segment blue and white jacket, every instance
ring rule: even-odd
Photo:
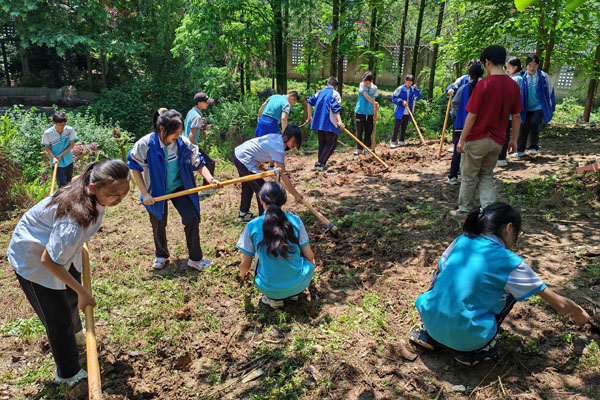
[[[328,86],[306,100],[308,104],[315,107],[311,125],[311,130],[320,130],[339,134],[340,129],[338,125],[335,115],[341,111],[341,95],[332,86]]]
[[[165,195],[167,170],[164,152],[165,145],[161,143],[158,131],[146,135],[136,142],[127,155],[129,169],[141,171],[147,191],[154,197]],[[194,172],[204,166],[205,162],[196,145],[192,144],[187,137],[179,137],[176,141],[179,172],[185,190],[196,187]],[[159,201],[152,205],[144,205],[148,211],[160,220],[164,213],[165,201]],[[199,198],[197,192],[186,195],[192,200],[198,216],[200,216]],[[140,193],[140,201],[143,198]]]
[[[547,125],[551,120],[556,106],[556,101],[555,94],[551,78],[548,74],[538,69],[537,72],[538,77],[537,92],[542,108],[544,121]],[[528,72],[523,73],[523,80],[521,86],[521,95],[523,107],[521,114],[522,123],[525,122],[527,112],[526,108],[528,92],[528,85],[526,75]]]
[[[397,119],[401,119],[403,116],[405,107],[402,105],[403,101],[407,101],[410,111],[414,111],[415,102],[422,98],[421,92],[418,88],[414,89],[411,87],[407,90],[404,84],[394,91],[392,98],[392,102],[394,103],[395,117]]]

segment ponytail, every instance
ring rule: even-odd
[[[469,76],[473,81],[469,86],[469,97],[470,97],[476,85],[479,80],[483,75],[484,72],[481,63],[477,62],[474,62],[469,68]]]
[[[286,203],[287,197],[285,189],[280,183],[274,182],[267,182],[263,186],[259,194],[260,199],[267,205],[263,223],[263,239],[257,246],[266,246],[267,254],[277,258],[289,259],[289,253],[295,251],[290,242],[299,246],[299,238],[296,236],[292,225],[280,208]]]
[[[91,194],[88,187],[90,183],[94,184],[97,189],[109,184],[114,184],[124,179],[129,179],[129,170],[126,164],[122,160],[116,159],[104,159],[87,165],[81,175],[70,184],[62,187],[53,195],[47,207],[57,205],[55,220],[66,217],[71,218],[81,227],[86,228],[97,221],[98,215],[96,195]]]
[[[493,234],[500,236],[501,231],[506,224],[512,223],[517,233],[520,232],[522,223],[520,213],[508,204],[500,202],[496,202],[483,209],[476,209],[469,214],[466,219],[463,226],[463,231],[465,235],[472,238],[477,236]]]

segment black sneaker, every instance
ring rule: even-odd
[[[313,170],[321,170],[322,164],[320,162],[316,162],[314,165]]]
[[[409,336],[409,340],[414,343],[422,347],[426,348],[430,350],[434,350],[436,342],[433,338],[430,337],[423,325],[421,327],[412,331]]]
[[[461,353],[455,356],[455,360],[463,365],[472,366],[476,365],[483,361],[488,361],[497,358],[498,352],[495,339],[489,345],[479,350],[468,352]]]

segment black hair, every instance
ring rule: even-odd
[[[296,99],[296,101],[300,101],[300,97],[298,92],[296,91],[290,91],[289,93],[288,91],[288,96],[290,96]]]
[[[507,61],[507,63],[515,67],[517,67],[517,72],[521,72],[522,71],[522,67],[521,60],[517,57],[510,57]]]
[[[53,114],[52,119],[53,123],[63,123],[67,122],[67,117],[65,113],[63,112],[55,112],[57,113]]]
[[[287,202],[287,196],[284,186],[277,182],[266,182],[262,187],[259,193],[259,197],[267,206],[262,227],[263,231],[263,239],[257,246],[266,246],[267,254],[277,258],[289,259],[289,253],[296,252],[290,243],[299,245],[299,239],[296,235],[292,225],[280,208]]]
[[[406,74],[405,81],[410,81],[414,82],[414,75],[410,74],[408,74],[407,76]]]
[[[475,58],[474,58],[470,60],[468,64],[468,68],[470,68],[473,64],[478,63],[480,63],[480,60]]]
[[[470,97],[477,83],[481,77],[482,77],[484,72],[481,63],[477,62],[473,63],[469,69],[469,76],[473,81],[469,86],[469,95]]]
[[[371,83],[374,79],[374,74],[370,71],[368,71],[363,74],[362,81],[371,81]]]
[[[181,114],[177,111],[173,109],[169,109],[159,114],[156,121],[155,126],[156,131],[160,133],[160,127],[163,127],[165,131],[164,136],[160,138],[164,142],[168,136],[177,132],[178,128],[183,126],[183,122]]]
[[[303,140],[302,135],[302,131],[301,133],[300,127],[294,124],[289,124],[283,132],[284,142],[291,138],[295,138],[296,148],[300,148],[301,145]]]
[[[327,85],[331,86],[336,87],[340,84],[339,83],[338,79],[334,76],[330,76],[327,81]]]
[[[153,127],[156,128],[157,124],[158,118],[163,112],[167,111],[167,109],[163,107],[161,107],[154,112],[153,117]]]
[[[471,237],[475,237],[481,235],[493,234],[500,236],[501,231],[507,223],[512,223],[518,235],[521,230],[522,221],[520,213],[508,204],[501,202],[496,202],[484,208],[482,213],[478,208],[471,212],[467,217],[463,226],[463,231],[466,236]]]
[[[526,67],[530,62],[534,62],[539,65],[540,63],[539,57],[536,55],[531,55],[533,56],[528,56],[526,60]]]
[[[499,45],[492,45],[484,49],[480,56],[481,63],[484,64],[488,60],[495,65],[500,65],[504,66],[506,58],[506,52],[505,48]]]
[[[124,179],[129,179],[129,169],[126,163],[119,159],[104,159],[88,165],[80,176],[71,183],[58,189],[49,202],[47,208],[57,204],[57,209],[55,215],[55,220],[65,217],[70,217],[81,227],[86,228],[97,221],[99,213],[97,209],[97,203],[96,196],[90,193],[88,186],[92,182],[97,189],[114,184]]]

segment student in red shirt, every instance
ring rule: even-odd
[[[466,106],[468,112],[463,130],[457,145],[457,151],[463,153],[461,165],[461,184],[458,202],[458,209],[450,213],[456,216],[466,216],[470,211],[479,206],[483,208],[495,202],[496,198],[493,180],[493,171],[499,154],[505,142],[505,134],[509,120],[509,115],[512,115],[513,132],[519,132],[521,120],[520,114],[522,107],[519,85],[506,75],[503,68],[506,57],[506,51],[502,46],[494,45],[486,48],[482,53],[480,59],[487,76],[477,84]],[[513,137],[509,144],[509,151],[516,149],[517,145],[517,137]],[[478,205],[475,198],[478,188],[480,197]]]

